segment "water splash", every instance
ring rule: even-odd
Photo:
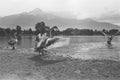
[[[48,47],[47,49],[51,49],[61,47],[68,45],[70,42],[70,38],[59,37],[59,41]]]
[[[104,47],[105,47],[105,43],[101,42],[97,43],[84,43],[80,44],[76,47],[74,48],[76,48],[76,52],[84,52],[94,49],[98,49]]]

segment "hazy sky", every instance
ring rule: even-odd
[[[15,14],[27,11],[30,11],[36,8],[39,8],[43,10],[44,11],[56,12],[57,13],[60,15],[61,14],[65,16],[69,16],[78,18],[79,19],[86,18],[90,17],[98,19],[99,17],[102,20],[106,20],[106,19],[110,20],[110,19],[114,19],[114,16],[119,16],[120,12],[120,0],[0,0],[0,16],[4,16],[8,15]],[[105,18],[102,17],[104,16]],[[111,17],[112,15],[112,18]]]

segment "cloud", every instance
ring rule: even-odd
[[[111,19],[111,21],[113,17],[111,18],[109,18],[112,15],[113,16],[114,14],[114,16],[117,15],[112,13],[109,11],[114,11],[119,9],[120,7],[120,0],[0,0],[0,6],[1,4],[0,11],[0,16],[2,16],[14,14],[33,10],[35,8],[39,8],[43,10],[44,11],[59,13],[59,15],[71,17],[76,17],[77,19],[90,18],[96,18],[101,17],[101,15],[103,16],[103,14],[106,15],[108,15],[109,13],[110,16],[104,16],[105,17],[107,18],[105,19]],[[118,18],[113,18],[116,19]]]
[[[120,24],[120,10],[118,9],[114,10],[106,11],[106,13],[101,14],[101,16],[94,18],[97,20],[102,21],[109,22],[117,24]]]

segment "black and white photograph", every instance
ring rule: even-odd
[[[0,80],[120,80],[120,0],[0,0]]]

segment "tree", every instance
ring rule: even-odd
[[[21,26],[17,25],[16,28],[17,34],[21,34],[22,30],[21,31]]]
[[[50,30],[50,35],[56,36],[57,34],[58,36],[59,30],[57,26],[53,26]]]
[[[5,31],[7,35],[11,35],[11,30],[12,29],[8,28],[6,29],[5,30]]]
[[[33,32],[31,28],[28,30],[30,35],[31,34],[33,33]]]
[[[44,22],[40,22],[35,25],[36,33],[37,35],[39,33],[44,34],[46,31],[45,27],[45,23]]]
[[[5,36],[6,33],[4,29],[2,28],[0,28],[0,36]]]
[[[62,31],[63,36],[64,35],[72,35],[72,31],[75,29],[72,28],[68,28]]]
[[[17,34],[17,38],[20,40],[22,38],[21,33],[22,33],[21,26],[18,26],[17,24],[16,28]]]
[[[111,29],[110,31],[109,29],[109,34],[112,35],[118,35],[116,33],[120,31],[117,29]]]

